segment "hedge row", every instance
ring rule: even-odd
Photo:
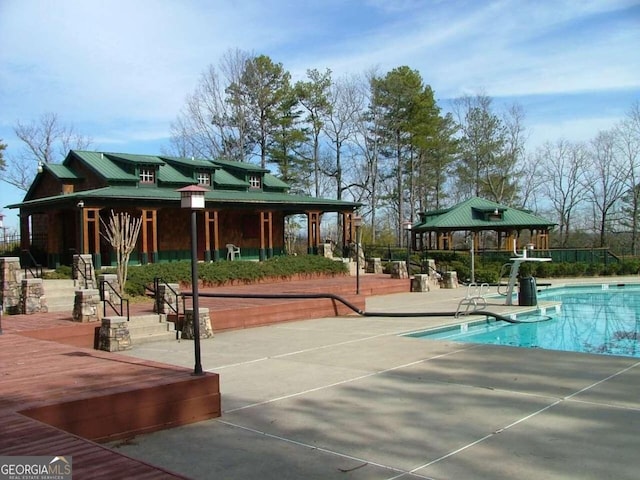
[[[640,273],[640,260],[634,259],[606,265],[602,264],[557,262],[524,262],[520,268],[520,275],[531,275],[541,278],[554,278],[621,275],[635,275]],[[503,263],[477,262],[475,268],[475,282],[498,283]],[[438,269],[456,271],[459,279],[464,280],[469,280],[471,275],[470,261],[455,260],[438,264]]]
[[[269,278],[289,278],[296,275],[307,275],[311,276],[320,274],[337,275],[343,275],[347,273],[347,268],[344,263],[315,255],[275,257],[262,262],[243,261],[203,263],[198,265],[198,277],[204,286],[217,286],[229,283],[244,283],[248,284]],[[128,278],[125,288],[125,293],[134,296],[145,295],[145,285],[152,285],[155,277],[161,277],[165,282],[191,285],[191,261],[179,261],[129,267]]]

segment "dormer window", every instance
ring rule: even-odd
[[[211,184],[211,177],[210,173],[206,172],[198,172],[197,175],[197,180],[199,185],[209,187]]]
[[[249,176],[249,181],[250,189],[260,189],[261,187],[261,177],[256,175],[253,175]]]
[[[141,184],[155,184],[155,169],[154,169],[147,167],[141,167],[139,173],[139,179]]]

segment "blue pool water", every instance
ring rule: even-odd
[[[444,339],[453,341],[579,352],[599,354],[628,356],[640,358],[640,285],[599,285],[550,289],[538,294],[538,300],[562,302],[560,307],[518,316],[518,320],[539,320],[543,314],[552,318],[548,321],[514,324],[501,321],[484,321],[447,328],[409,334],[409,336],[430,339]]]

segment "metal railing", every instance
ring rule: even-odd
[[[29,272],[33,278],[42,278],[42,265],[39,264],[33,256],[30,250],[24,249],[22,251],[22,260],[24,271],[25,278],[28,277]]]
[[[84,288],[87,289],[88,287],[90,274],[92,265],[88,264],[82,257],[78,255],[78,263],[74,262],[73,267],[74,273],[73,277],[79,280],[84,280]],[[82,264],[82,269],[80,268]]]
[[[154,296],[155,302],[156,312],[161,312],[161,306],[166,305],[177,315],[179,315],[179,301],[178,299],[179,293],[170,286],[165,280],[160,277],[154,277]],[[175,305],[168,301],[164,295],[162,297],[160,294],[160,285],[163,285],[173,293],[173,298],[175,298]]]
[[[126,317],[128,322],[130,319],[129,299],[125,298],[117,292],[117,291],[109,281],[105,280],[101,280],[99,289],[100,293],[100,298],[103,303],[103,315],[107,316],[107,305],[109,305],[118,316]],[[115,296],[119,301],[119,307],[111,301],[112,296]],[[105,286],[109,286],[109,295],[107,295]],[[124,307],[126,303],[126,316]]]

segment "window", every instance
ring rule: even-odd
[[[198,172],[197,175],[197,180],[199,185],[204,186],[210,186],[211,184],[211,177],[210,173],[206,172]]]
[[[139,175],[140,183],[149,184],[154,184],[155,182],[155,170],[147,167],[142,167],[140,170]]]
[[[261,187],[261,179],[259,176],[255,175],[251,175],[249,178],[249,182],[251,190],[252,189],[260,189]]]

